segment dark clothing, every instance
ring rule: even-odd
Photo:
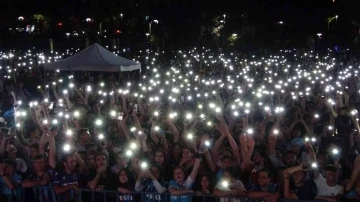
[[[290,191],[294,193],[295,193],[299,200],[313,200],[316,195],[316,186],[313,181],[314,180],[308,180],[306,181],[305,181],[304,185],[300,187],[297,187],[293,184],[295,183],[290,183]]]

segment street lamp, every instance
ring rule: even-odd
[[[282,25],[283,23],[283,21],[279,21],[278,24]]]
[[[235,37],[238,35],[235,33],[233,33],[232,36]]]
[[[147,40],[150,34],[148,33],[146,33],[147,38]]]
[[[336,24],[337,26],[338,16],[338,15],[335,16],[336,20]]]
[[[19,16],[18,19],[19,21],[23,21],[24,19],[24,17],[23,16]]]
[[[91,22],[93,20],[90,18],[86,18],[86,22]]]
[[[159,21],[155,19],[156,20],[153,20],[156,25],[157,23],[158,25]]]
[[[320,39],[322,35],[322,33],[318,33],[317,35],[319,38]]]

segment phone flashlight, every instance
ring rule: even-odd
[[[71,130],[67,130],[66,133],[67,136],[72,136],[73,132]]]
[[[192,140],[193,138],[193,134],[188,134],[187,137],[187,139]]]
[[[147,162],[142,162],[141,165],[141,169],[145,170],[146,168],[147,170],[148,166]]]
[[[137,149],[137,144],[135,142],[131,142],[130,144],[130,148],[134,150],[135,149]]]
[[[70,151],[70,147],[71,148],[69,144],[65,144],[63,147],[63,150],[66,152]]]
[[[225,180],[221,183],[222,185],[222,187],[227,188],[229,187],[229,182]]]

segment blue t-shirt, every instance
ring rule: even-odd
[[[169,183],[169,188],[172,187],[173,187],[179,190],[187,190],[192,188],[194,183],[192,179],[189,176],[184,182],[183,184],[178,184],[175,180],[171,180]],[[184,195],[182,196],[172,196],[171,194],[170,198],[170,202],[191,202],[191,196]]]
[[[79,175],[74,173],[75,174],[68,174],[61,172],[56,172],[54,176],[53,185],[54,186],[66,187],[68,186],[75,185],[79,186]],[[70,190],[60,195],[61,201],[66,201],[73,197],[72,194],[74,193],[73,190]]]
[[[35,196],[37,196],[38,197],[34,200],[41,202],[52,202],[56,201],[56,199],[54,191],[52,187],[49,186],[51,185],[49,182],[48,187],[44,187],[38,188],[34,187],[33,189]],[[50,181],[52,181],[55,171],[51,167],[44,172],[43,176],[39,176],[35,174],[30,174],[27,178],[28,180],[35,181],[40,181],[44,179],[46,177],[50,178]]]
[[[360,194],[354,189],[344,195],[344,198],[349,199],[359,199]]]
[[[12,190],[7,187],[3,178],[3,176],[0,176],[0,193],[3,194],[8,195],[12,194]],[[13,177],[11,178],[13,182],[20,184],[22,183],[22,177],[19,175],[15,173]]]

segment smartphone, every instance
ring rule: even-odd
[[[49,110],[53,110],[54,104],[52,101],[49,106]]]
[[[118,120],[123,120],[123,114],[124,113],[120,112],[118,114]]]
[[[306,163],[307,164],[305,164],[302,166],[303,170],[308,170],[310,167],[310,165]]]

